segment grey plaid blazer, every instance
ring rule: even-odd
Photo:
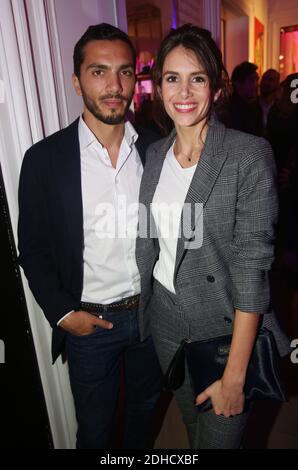
[[[181,236],[178,240],[174,276],[174,285],[179,301],[191,322],[192,339],[198,340],[231,333],[235,309],[263,314],[263,324],[273,331],[281,356],[289,352],[289,341],[282,332],[271,309],[268,274],[273,261],[274,243],[274,229],[277,219],[278,207],[275,166],[270,145],[264,139],[226,128],[212,117],[208,131],[205,146],[184,203],[201,203],[203,207],[203,241],[201,247],[196,249],[189,249],[188,242],[193,239],[193,233],[183,234],[181,217]],[[140,188],[140,204],[139,225],[146,223],[152,234],[155,230],[153,218],[150,212],[150,207],[160,175],[165,157],[176,136],[175,129],[168,137],[152,144],[147,151],[146,164]],[[140,318],[141,335],[146,336],[150,330],[150,317],[147,307],[151,297],[153,280],[152,274],[159,252],[158,238],[146,237],[137,237],[136,257],[141,279]],[[197,218],[193,217],[192,231],[196,229]]]

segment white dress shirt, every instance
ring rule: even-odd
[[[140,293],[140,279],[135,257],[135,247],[138,219],[138,203],[140,183],[143,171],[143,167],[135,145],[138,135],[130,123],[126,121],[124,135],[120,148],[116,168],[113,168],[108,152],[97,139],[81,117],[78,126],[81,161],[81,173],[84,231],[83,270],[83,290],[81,300],[85,302],[108,304],[133,295]],[[59,320],[59,324],[68,314]]]
[[[153,275],[161,284],[171,292],[175,293],[174,282],[174,272],[176,256],[177,244],[180,228],[181,215],[186,196],[197,165],[194,165],[188,168],[182,168],[175,156],[173,151],[174,145],[173,143],[166,156],[162,169],[160,177],[152,202],[152,212],[159,239],[160,253],[154,268]]]

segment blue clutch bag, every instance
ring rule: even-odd
[[[187,363],[194,392],[195,397],[203,391],[214,382],[222,377],[228,357],[231,343],[232,335],[226,335],[211,339],[193,342],[187,339],[183,339],[169,366],[164,378],[164,388],[167,390],[176,390],[184,383],[185,373],[185,358]],[[284,387],[280,378],[279,367],[279,356],[272,332],[265,328],[261,328],[258,333],[247,371],[244,390],[246,401],[249,402],[258,399],[274,399],[282,401],[286,401],[286,395]],[[212,408],[211,400],[207,399],[203,404],[197,406],[199,412],[207,411]]]

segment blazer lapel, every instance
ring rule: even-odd
[[[208,130],[205,146],[195,172],[189,189],[185,201],[188,206],[182,215],[180,228],[181,234],[178,239],[177,246],[176,258],[174,276],[174,281],[181,262],[186,249],[190,248],[190,242],[195,243],[193,246],[200,247],[197,237],[204,234],[200,225],[202,222],[203,209],[207,201],[224,163],[227,157],[227,153],[223,148],[223,144],[225,133],[225,127],[220,123],[212,118],[210,122],[210,126]]]
[[[80,150],[78,132],[78,127],[79,119],[69,126],[61,136],[60,143],[58,150],[59,154],[59,158],[55,158],[56,166],[58,161],[59,163],[56,169],[59,179],[62,203],[64,207],[65,218],[65,222],[68,226],[69,236],[70,242],[72,243],[75,254],[77,260],[82,260],[83,246],[83,211],[82,202],[81,179]]]

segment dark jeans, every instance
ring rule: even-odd
[[[123,358],[124,364],[125,396],[125,424],[123,448],[148,448],[151,431],[152,419],[161,388],[161,371],[151,337],[147,338],[144,342],[140,342],[136,309],[113,313],[103,313],[103,318],[112,322],[114,326],[110,331],[97,327],[94,332],[86,336],[67,335],[66,347],[72,392],[74,397],[78,425],[77,438],[77,448],[100,449],[109,448],[112,433],[115,427],[115,421],[120,382],[120,366]]]

